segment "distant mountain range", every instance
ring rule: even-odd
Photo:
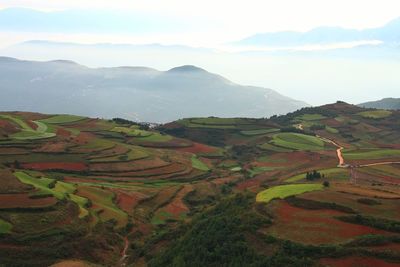
[[[289,31],[266,33],[260,33],[246,38],[234,43],[236,45],[265,46],[298,46],[322,44],[342,43],[347,42],[372,41],[380,41],[386,43],[396,43],[400,42],[400,18],[398,18],[381,27],[362,30],[348,29],[337,27],[319,27],[306,32],[297,32]]]
[[[165,122],[185,117],[211,116],[228,117],[268,117],[275,114],[284,114],[308,105],[303,102],[286,97],[270,89],[235,84],[220,76],[194,66],[183,66],[164,71],[143,67],[89,68],[70,61],[59,60],[46,62],[24,61],[6,57],[0,57],[0,110],[26,110],[50,113],[68,113],[105,118],[122,117],[140,121]]]
[[[372,101],[363,103],[358,105],[358,106],[368,108],[387,109],[397,110],[400,109],[400,98],[386,98],[376,101]]]

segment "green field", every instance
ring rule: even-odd
[[[151,135],[154,133],[147,131],[138,129],[137,126],[133,126],[134,127],[115,127],[110,131],[121,133],[123,133],[129,136],[138,137],[146,137]]]
[[[343,152],[344,158],[349,160],[368,159],[376,159],[393,158],[400,157],[400,149],[371,149],[373,150],[369,150],[363,151],[364,150],[348,151],[344,150]]]
[[[89,201],[85,198],[75,195],[74,194],[76,190],[76,186],[71,184],[60,181],[55,182],[55,180],[53,179],[43,177],[37,178],[31,176],[24,172],[16,172],[15,175],[20,181],[26,184],[29,184],[35,187],[39,191],[33,194],[36,196],[41,195],[52,195],[58,199],[62,200],[67,198],[74,202],[78,205],[80,209],[79,218],[85,218],[89,213],[85,208]]]
[[[302,115],[296,118],[297,119],[306,121],[321,120],[326,118],[325,116],[318,114],[305,114],[303,115]]]
[[[264,143],[264,144],[259,145],[259,149],[260,148],[263,150],[271,151],[276,152],[291,152],[294,150],[290,149],[281,147],[272,145],[273,144],[268,143]]]
[[[330,133],[332,134],[336,134],[340,132],[336,129],[328,126],[326,126],[325,130]]]
[[[296,133],[278,133],[280,134],[275,134],[272,141],[270,142],[274,145],[290,149],[301,150],[322,150],[324,147],[324,143],[321,139],[314,136],[307,135]]]
[[[303,193],[318,190],[322,190],[324,185],[320,184],[291,184],[289,185],[282,185],[269,188],[257,194],[256,199],[257,202],[263,202],[267,203],[274,199],[278,198],[283,199],[290,196],[298,195]]]
[[[41,122],[52,124],[63,124],[75,122],[85,119],[85,117],[73,115],[55,115],[55,116],[45,119],[41,120]]]
[[[357,114],[365,118],[369,118],[376,119],[385,118],[391,115],[392,113],[391,111],[385,110],[374,110],[370,111],[364,111]]]
[[[142,141],[151,142],[167,142],[173,139],[172,136],[168,135],[166,135],[154,132],[154,133],[148,136],[142,137],[140,137],[141,142]]]
[[[210,170],[206,164],[205,164],[195,156],[192,156],[191,160],[192,164],[192,167],[203,171],[208,171]]]
[[[240,123],[241,121],[240,119],[232,118],[222,118],[210,117],[208,118],[202,118],[190,119],[191,122],[195,124],[199,124],[218,125],[234,125]]]
[[[115,195],[112,192],[95,187],[84,186],[82,185],[78,187],[78,195],[84,198],[90,199],[90,201],[95,205],[91,209],[94,216],[98,216],[101,221],[106,222],[112,220],[116,220],[116,227],[119,228],[123,227],[127,224],[128,220],[128,215],[117,207],[114,203],[114,199]]]
[[[250,130],[246,130],[240,131],[241,134],[247,136],[253,136],[266,134],[271,133],[278,132],[279,130],[280,129],[271,128],[269,129],[262,129]]]
[[[55,134],[51,132],[47,125],[41,122],[37,121],[33,121],[37,126],[36,130],[32,129],[28,124],[21,119],[15,116],[5,115],[0,115],[0,118],[6,119],[11,121],[15,123],[21,127],[21,131],[10,136],[14,139],[21,140],[32,140],[39,139],[50,138],[55,136]]]
[[[0,234],[9,233],[11,231],[12,227],[13,226],[9,223],[5,221],[0,218]]]

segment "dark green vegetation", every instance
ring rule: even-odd
[[[380,265],[400,263],[399,235],[400,173],[400,112],[381,113],[338,102],[334,104],[315,108],[306,108],[287,115],[265,119],[231,118],[200,118],[184,119],[152,128],[147,124],[138,124],[125,119],[104,120],[65,115],[48,115],[18,112],[0,113],[0,266],[46,266],[75,259],[107,266],[310,266],[326,265],[341,266],[348,258],[379,261]],[[338,155],[343,151],[344,163],[339,166]]]

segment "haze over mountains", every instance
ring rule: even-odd
[[[385,109],[394,110],[400,109],[400,98],[384,98],[384,99],[373,101],[368,102],[359,104],[359,106],[363,107],[368,108]]]
[[[166,122],[185,117],[213,116],[226,117],[268,117],[275,114],[285,114],[307,105],[306,103],[286,97],[270,89],[235,84],[218,75],[213,74],[194,66],[184,66],[173,68],[165,72],[143,67],[90,68],[68,61],[62,60],[47,62],[22,61],[12,58],[2,57],[0,61],[0,110],[20,110],[53,113],[68,113],[105,118],[122,117],[140,121],[159,122]]]
[[[298,32],[290,31],[266,33],[262,33],[251,36],[234,43],[240,45],[284,46],[298,46],[305,45],[326,44],[350,42],[371,41],[378,41],[386,43],[396,43],[400,42],[400,17],[394,20],[381,27],[370,29],[359,30],[353,29],[347,29],[339,27],[319,27],[306,32]]]
[[[281,94],[315,105],[333,102],[339,99],[351,103],[360,103],[388,97],[400,97],[398,87],[400,80],[398,73],[400,66],[400,19],[396,19],[380,27],[365,30],[347,29],[336,27],[320,27],[305,33],[297,32],[283,32],[259,34],[235,43],[231,43],[246,36],[209,46],[203,47],[201,42],[194,48],[179,42],[175,45],[165,45],[172,42],[163,42],[163,35],[153,39],[154,44],[126,39],[126,43],[121,42],[120,36],[137,36],[145,32],[151,34],[158,30],[170,33],[189,29],[194,32],[201,26],[208,27],[207,23],[196,25],[175,20],[169,20],[162,16],[158,18],[135,16],[116,15],[111,11],[89,11],[69,10],[45,12],[29,9],[12,8],[0,10],[0,31],[6,33],[1,39],[0,56],[12,57],[29,60],[48,61],[56,59],[68,59],[90,67],[139,66],[150,66],[160,70],[168,70],[176,66],[187,65],[194,65],[219,74],[236,83],[277,89]],[[196,40],[205,40],[194,33]],[[8,41],[16,36],[16,42]],[[109,31],[117,35],[107,35]],[[104,16],[110,19],[103,20]]]

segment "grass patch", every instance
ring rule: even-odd
[[[256,199],[257,202],[263,202],[267,203],[274,199],[278,198],[283,199],[287,197],[302,194],[306,192],[308,192],[318,190],[322,190],[324,185],[320,184],[292,184],[290,185],[282,185],[269,188],[257,194]]]
[[[86,119],[85,117],[73,115],[55,115],[55,116],[45,119],[41,120],[41,122],[52,124],[62,124],[76,122],[81,120]]]
[[[349,160],[366,159],[377,159],[388,158],[392,158],[400,156],[400,149],[372,149],[374,150],[361,151],[363,150],[351,151],[343,151],[344,158]]]
[[[325,129],[328,133],[335,134],[339,133],[339,131],[337,129],[327,126],[326,125]]]
[[[257,161],[261,162],[278,163],[286,163],[287,161],[287,159],[285,158],[274,158],[270,156],[264,156],[266,155],[262,156],[258,158],[257,157]]]
[[[130,127],[114,127],[111,131],[125,134],[129,136],[138,137],[147,137],[153,134],[152,132],[147,131],[138,129],[137,126],[134,126]]]
[[[324,147],[324,143],[321,139],[314,136],[312,136],[296,133],[278,133],[280,134],[275,134],[272,141],[271,142],[272,144],[277,146],[296,150],[322,150]]]
[[[326,117],[320,114],[305,114],[303,115],[302,115],[296,118],[297,119],[307,121],[321,120],[326,118]]]
[[[370,111],[364,111],[357,114],[365,118],[379,119],[388,117],[389,116],[393,113],[392,112],[387,110],[374,110]]]
[[[280,130],[278,129],[272,128],[270,129],[262,129],[250,130],[246,130],[240,131],[241,134],[247,136],[253,136],[262,135],[270,133],[278,132]]]
[[[170,135],[166,135],[155,132],[151,134],[151,135],[143,137],[140,137],[140,140],[148,142],[167,142],[173,139]]]
[[[195,156],[192,156],[191,160],[192,164],[192,167],[197,169],[200,170],[204,171],[208,171],[210,170],[207,165],[200,160]]]
[[[12,229],[12,225],[9,223],[5,221],[0,218],[0,234],[10,233],[11,229]]]
[[[240,123],[241,121],[240,119],[232,118],[224,118],[210,117],[208,118],[202,118],[190,119],[190,122],[196,124],[217,125],[234,125]]]
[[[293,150],[281,147],[275,146],[269,143],[265,143],[260,145],[259,144],[259,148],[263,149],[261,150],[266,150],[276,152],[280,152],[284,153],[288,152],[292,152]]]

